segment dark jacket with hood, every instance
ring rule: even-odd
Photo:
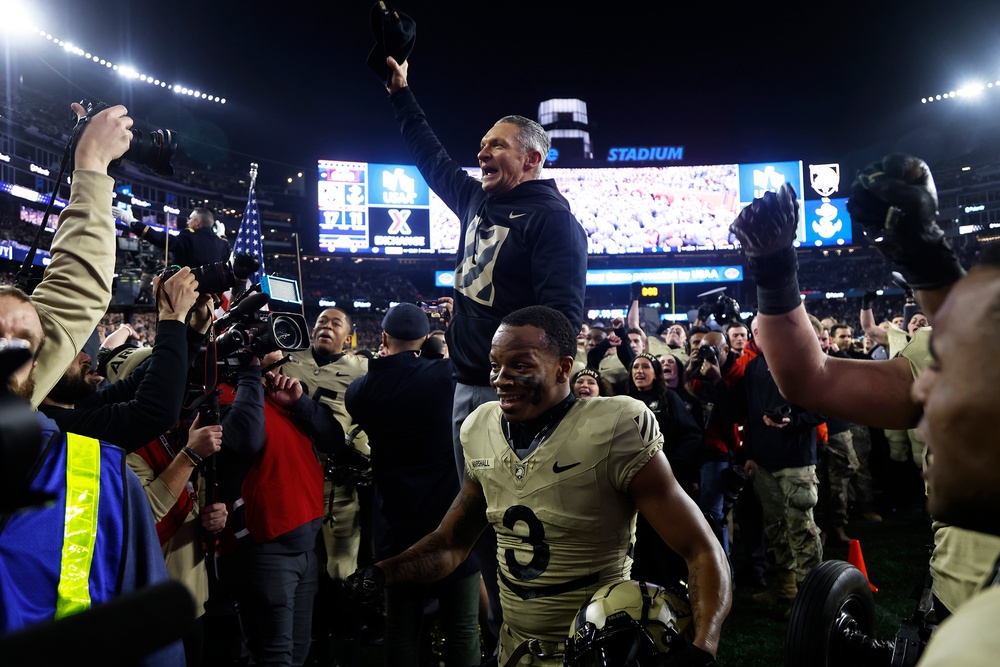
[[[552,179],[526,181],[496,197],[483,191],[479,180],[468,174],[459,163],[449,157],[428,124],[409,87],[400,88],[390,96],[405,143],[427,183],[458,216],[462,227],[455,278],[454,311],[446,335],[450,357],[455,365],[456,380],[464,384],[486,386],[489,382],[489,354],[492,338],[503,317],[517,309],[532,305],[547,305],[565,314],[573,327],[578,328],[583,320],[587,257],[587,236]]]

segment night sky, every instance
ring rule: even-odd
[[[576,97],[588,102],[595,156],[603,158],[611,146],[684,145],[686,164],[800,159],[810,162],[862,163],[889,150],[909,150],[935,161],[990,131],[1000,111],[1000,91],[988,91],[978,103],[953,100],[922,106],[921,96],[947,91],[970,79],[1000,79],[1000,3],[980,1],[828,3],[751,2],[731,10],[728,3],[582,3],[510,0],[496,3],[401,0],[395,5],[417,20],[416,48],[411,57],[410,84],[443,142],[455,158],[472,165],[480,138],[496,119],[511,112],[537,118],[538,102],[553,97]],[[181,132],[187,153],[208,165],[228,160],[261,162],[262,179],[315,168],[316,158],[408,162],[383,87],[364,62],[374,41],[369,23],[369,1],[236,3],[230,0],[155,2],[40,0],[33,4],[40,26],[97,54],[228,99],[226,106],[193,101],[137,82],[131,83],[35,38],[34,46],[7,45],[7,71],[69,100],[86,96],[124,102],[140,122]]]

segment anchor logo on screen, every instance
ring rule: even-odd
[[[412,234],[411,229],[407,222],[412,210],[407,209],[389,209],[388,213],[392,221],[388,229],[388,234],[397,234],[408,235]]]

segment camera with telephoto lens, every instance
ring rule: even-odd
[[[259,261],[249,255],[237,254],[230,260],[190,268],[191,272],[198,282],[198,294],[221,294],[234,287],[239,283],[243,283],[254,273],[259,270],[260,265]],[[175,265],[163,269],[160,273],[161,283],[170,278],[181,268]]]
[[[177,133],[168,129],[149,131],[131,128],[132,137],[128,149],[121,158],[112,162],[116,167],[124,159],[149,167],[157,174],[163,176],[170,176],[174,174],[170,161],[177,149]],[[82,99],[80,103],[88,114],[78,121],[82,124],[89,121],[93,116],[110,107],[105,103],[101,102],[93,103]]]

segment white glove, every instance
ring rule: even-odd
[[[112,210],[114,218],[127,225],[137,221],[137,220],[132,213],[130,208],[123,209],[115,207]]]

